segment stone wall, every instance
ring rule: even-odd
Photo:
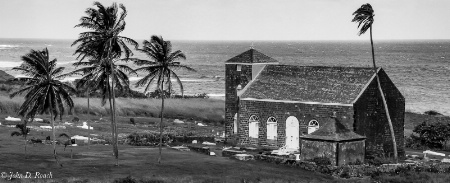
[[[352,128],[356,133],[367,137],[366,142],[366,155],[381,156],[389,157],[393,155],[393,147],[388,123],[381,96],[379,93],[376,79],[374,79],[367,88],[354,105],[355,111],[355,120],[356,122]],[[405,155],[404,146],[404,123],[405,103],[404,98],[382,69],[379,73],[380,81],[382,85],[383,91],[385,94],[392,121],[394,128],[397,145],[398,153],[401,157]]]
[[[397,174],[408,171],[421,172],[446,173],[450,173],[450,163],[436,163],[428,164],[424,163],[408,164],[384,164],[380,166],[370,165],[365,164],[359,165],[344,165],[340,166],[324,165],[318,165],[313,162],[305,161],[298,161],[282,157],[267,155],[258,154],[253,157],[257,160],[287,166],[295,167],[306,170],[323,173],[337,177],[346,178],[379,175],[383,173],[393,174]]]
[[[337,165],[354,164],[360,162],[364,162],[365,158],[365,144],[364,140],[357,140],[359,141],[339,142],[339,143],[337,151],[338,161]]]
[[[232,138],[235,134],[233,133],[234,123],[233,125],[234,120],[234,116],[237,112],[238,108],[237,87],[240,84],[243,89],[251,80],[252,76],[252,65],[241,65],[241,71],[237,71],[237,64],[225,64],[225,90],[226,94],[225,103],[225,125],[226,125],[225,129],[227,137]]]
[[[330,116],[332,112],[336,112],[339,119],[350,130],[353,125],[353,107],[349,106],[325,105],[319,105],[295,103],[268,102],[247,100],[242,100],[239,104],[239,119],[240,117],[238,132],[239,137],[238,144],[241,145],[268,146],[275,143],[279,147],[285,146],[286,119],[291,116],[296,117],[299,122],[299,132],[300,136],[303,134],[307,134],[307,126],[310,120],[317,120],[320,126],[324,125],[324,123]],[[255,115],[259,117],[259,138],[256,140],[250,140],[248,133],[248,122],[251,115]],[[277,120],[277,143],[272,142],[274,141],[267,142],[267,121],[269,117],[275,117]]]
[[[336,159],[337,151],[337,142],[319,141],[306,139],[302,139],[301,146],[300,160],[310,160],[316,157],[323,157],[328,158],[331,162],[332,165],[337,165]]]

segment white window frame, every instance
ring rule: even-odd
[[[315,131],[320,128],[320,125],[318,121],[314,119],[310,121],[309,120],[308,127],[308,134],[309,134]],[[310,132],[310,128],[315,128],[315,130],[311,131]],[[315,123],[318,125],[313,124]]]
[[[258,116],[254,115],[252,115],[249,119],[249,137],[254,138],[259,138],[259,120]]]
[[[267,121],[267,139],[274,140],[278,139],[277,138],[277,121],[275,117],[269,117]]]

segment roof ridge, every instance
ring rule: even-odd
[[[260,52],[253,48],[252,48],[224,62],[227,63],[278,63],[280,62]],[[261,58],[256,58],[259,56]]]
[[[286,66],[293,67],[291,66],[298,67],[303,67],[320,68],[355,68],[360,69],[358,68],[365,69],[373,69],[373,67],[368,66],[370,67],[354,66],[328,66],[324,65],[326,66],[320,65],[315,66],[313,65],[298,65],[282,64],[278,64],[275,66]],[[381,67],[377,67],[377,69],[381,69]]]

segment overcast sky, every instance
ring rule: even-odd
[[[373,6],[375,13],[375,22],[373,26],[374,39],[450,39],[450,0],[120,0],[116,1],[100,0],[103,5],[108,6],[113,2],[123,3],[129,12],[126,18],[127,26],[122,35],[136,39],[148,39],[152,35],[162,35],[165,39],[176,40],[349,40],[368,39],[369,35],[357,36],[357,24],[351,22],[353,12],[364,3],[369,3]],[[88,30],[73,27],[78,23],[86,8],[93,7],[93,0],[0,0],[0,38],[41,38],[72,39],[77,38],[79,33]]]

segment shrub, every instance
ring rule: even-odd
[[[138,181],[130,176],[128,176],[124,178],[121,178],[114,180],[114,183],[138,183]]]
[[[143,134],[133,133],[127,136],[127,140],[128,144],[136,146],[157,146],[159,143],[159,134],[152,133],[148,134]],[[164,145],[171,142],[173,138],[174,137],[168,134],[163,134],[163,145]]]
[[[50,124],[51,122],[49,120],[45,119],[43,119],[43,123]]]
[[[442,115],[442,114],[438,112],[433,110],[429,110],[429,111],[424,112],[424,114],[429,115]]]
[[[341,171],[339,176],[342,178],[346,178],[347,179],[351,177],[349,171],[350,173],[350,168],[346,166],[347,167],[343,167],[342,172]]]
[[[424,122],[414,127],[413,132],[414,132],[419,135],[417,136],[413,134],[412,133],[410,141],[408,145],[412,146],[412,147],[421,145],[430,148],[442,149],[446,141],[450,140],[450,124],[443,124],[439,122],[437,123],[432,124],[428,124]]]
[[[375,157],[372,159],[368,159],[367,162],[369,165],[379,166],[383,164],[388,164],[393,162],[389,159],[380,157]]]
[[[78,117],[74,117],[72,120],[72,122],[79,122],[79,118]]]

